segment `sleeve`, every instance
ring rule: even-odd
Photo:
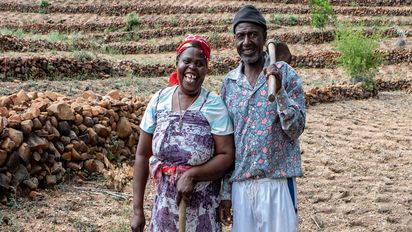
[[[282,129],[289,137],[293,139],[297,139],[303,132],[305,125],[305,121],[306,115],[304,93],[302,86],[301,81],[299,77],[293,69],[289,65],[285,64],[282,66],[285,67],[282,72],[283,77],[283,81],[285,81],[276,97],[277,108],[281,123]]]
[[[159,96],[159,92],[156,92],[149,102],[146,108],[146,110],[143,116],[140,124],[140,128],[144,131],[150,134],[153,134],[156,127],[156,106]]]
[[[205,108],[205,114],[204,114],[208,121],[211,127],[211,133],[215,135],[228,135],[233,133],[233,124],[230,118],[227,110],[226,107],[221,98],[211,93],[209,97],[211,99],[208,99],[204,108]]]

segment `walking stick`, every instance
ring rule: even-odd
[[[268,78],[268,99],[271,103],[272,102],[275,100],[276,88],[276,78],[274,75],[270,75]],[[270,64],[275,64],[276,62],[276,41],[272,39],[268,39],[266,43],[268,54],[269,52]]]
[[[187,202],[185,197],[182,197],[182,198],[179,204],[179,232],[185,232],[186,230],[186,214]]]

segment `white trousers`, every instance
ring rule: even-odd
[[[296,211],[297,200],[296,195],[296,183],[295,178],[290,179],[288,184],[288,180],[286,179],[269,179],[251,180],[233,183],[232,190],[233,223],[232,232],[298,232],[298,217]]]

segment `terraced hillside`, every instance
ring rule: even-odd
[[[12,128],[0,135],[0,189],[1,206],[0,217],[0,231],[128,231],[128,218],[131,208],[130,168],[138,135],[138,124],[148,96],[167,84],[168,75],[174,70],[175,58],[174,50],[186,33],[203,34],[212,43],[212,59],[205,87],[218,92],[223,76],[238,64],[239,60],[232,41],[231,20],[234,14],[242,5],[252,4],[261,9],[268,23],[268,37],[287,42],[293,55],[291,64],[302,78],[309,108],[306,128],[302,138],[304,177],[299,179],[299,211],[301,231],[412,231],[412,174],[411,170],[412,158],[412,4],[411,0],[331,0],[338,19],[363,26],[369,34],[383,29],[385,37],[380,43],[379,51],[385,58],[378,73],[379,93],[375,98],[352,100],[368,97],[348,82],[349,78],[336,63],[339,53],[331,44],[336,28],[330,25],[323,29],[315,29],[310,26],[309,9],[305,0],[232,1],[228,0],[196,1],[126,0],[111,1],[97,0],[1,0],[0,5],[0,100],[1,129]],[[56,103],[58,99],[67,102],[74,110],[75,118],[66,135],[60,131],[65,126],[60,117],[48,113],[47,107]],[[40,121],[37,137],[50,139],[54,145],[31,146],[33,130],[24,130],[27,121]],[[31,150],[25,155],[15,156],[23,146],[12,145],[9,133],[22,130],[22,140]],[[39,187],[32,188],[21,178],[22,185],[13,181],[21,169],[26,170],[28,177],[37,179]],[[31,118],[25,114],[37,98],[49,99],[38,106],[40,115]],[[125,136],[116,127],[124,117],[131,123],[129,137]],[[151,193],[149,189],[146,209],[150,218]],[[116,191],[103,183],[117,183]],[[110,171],[118,174],[119,178],[114,178]],[[9,167],[17,162],[16,168]],[[113,164],[123,168],[115,169]]]

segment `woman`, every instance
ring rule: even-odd
[[[143,231],[145,224],[145,219],[143,209],[144,192],[149,172],[153,175],[156,186],[156,191],[153,205],[149,231],[165,231],[169,232],[178,231],[178,203],[182,197],[187,201],[186,218],[186,231],[207,232],[221,231],[221,227],[218,221],[217,210],[219,204],[220,178],[224,175],[225,171],[231,167],[234,157],[233,127],[224,104],[220,98],[201,87],[207,72],[210,58],[210,47],[204,39],[195,35],[187,35],[177,49],[176,72],[172,75],[177,75],[180,84],[160,90],[154,95],[149,103],[140,125],[141,130],[134,167],[133,198],[133,214],[131,220],[132,231]]]

